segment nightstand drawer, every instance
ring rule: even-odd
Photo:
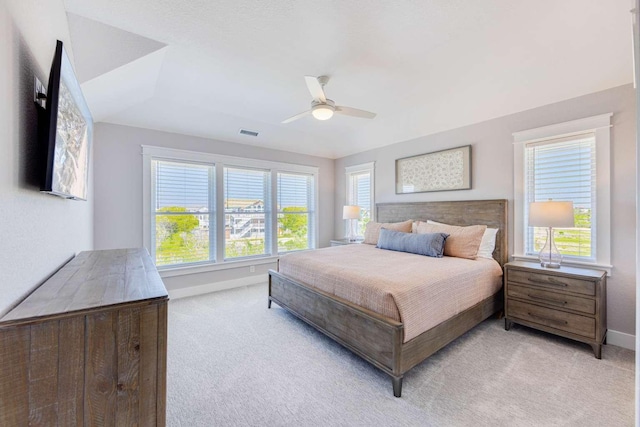
[[[523,299],[537,304],[544,305],[554,308],[562,308],[582,312],[586,314],[594,315],[596,311],[596,304],[594,299],[580,297],[548,291],[538,288],[523,286],[513,283],[508,283],[508,297]]]
[[[595,339],[595,319],[592,318],[538,306],[515,300],[508,300],[508,307],[509,317],[517,318],[582,336]]]
[[[507,281],[516,282],[533,286],[538,286],[550,289],[593,296],[595,295],[595,282],[587,280],[551,275],[538,272],[534,274],[530,272],[512,269],[508,271]]]

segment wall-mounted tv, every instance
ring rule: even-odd
[[[90,160],[90,152],[93,134],[93,120],[70,62],[61,41],[57,41],[56,50],[51,69],[47,90],[43,137],[43,145],[45,149],[45,173],[42,185],[41,191],[65,198],[77,200],[87,200],[87,196]]]

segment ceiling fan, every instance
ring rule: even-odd
[[[310,114],[318,120],[329,120],[335,113],[350,116],[362,118],[372,119],[377,115],[374,113],[349,107],[337,106],[333,100],[326,98],[323,87],[329,82],[329,76],[321,76],[317,77],[309,76],[305,76],[305,80],[308,88],[313,98],[311,105],[311,109],[293,116],[282,121],[283,124],[289,123]]]

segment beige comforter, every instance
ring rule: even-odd
[[[281,273],[302,283],[312,286],[393,319],[400,321],[404,324],[405,342],[498,292],[501,287],[502,270],[496,260],[482,259],[471,260],[451,257],[435,258],[380,249],[368,244],[355,244],[287,254],[280,258],[279,269]]]

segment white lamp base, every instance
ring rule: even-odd
[[[541,266],[545,268],[552,268],[557,269],[561,267],[561,264],[557,263],[545,262],[541,262]]]

